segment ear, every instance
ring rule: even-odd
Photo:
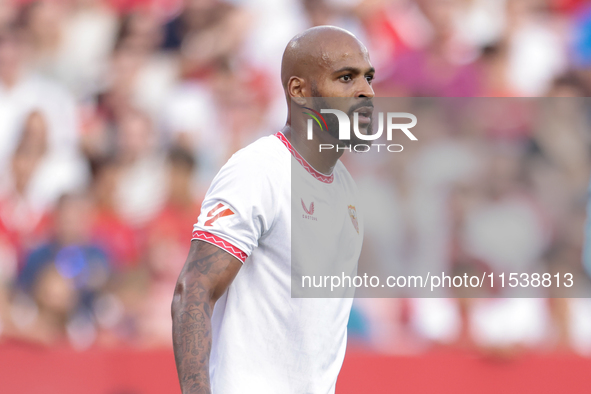
[[[289,80],[287,86],[287,92],[291,99],[301,106],[306,105],[305,92],[306,88],[305,87],[305,82],[301,77],[292,76]]]

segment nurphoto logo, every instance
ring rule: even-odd
[[[327,122],[322,114],[332,114],[336,116],[338,121],[338,139],[341,141],[351,141],[351,129],[358,140],[365,141],[375,141],[380,138],[386,128],[386,137],[388,141],[392,141],[395,130],[401,130],[411,141],[417,141],[417,137],[409,130],[417,125],[417,118],[414,114],[403,112],[387,112],[385,116],[383,112],[378,113],[378,127],[375,133],[363,134],[360,130],[359,122],[360,112],[353,112],[353,127],[351,128],[351,121],[347,113],[336,109],[322,109],[318,112],[308,107],[302,107],[310,112],[302,112],[310,117],[307,123],[307,139],[312,141],[314,122],[318,125],[322,131],[329,129]],[[372,147],[376,147],[379,153],[381,147],[386,147],[387,152],[402,152],[403,146],[399,144],[374,144],[356,143],[356,145],[344,147],[338,145],[328,144],[319,144],[319,151],[336,149],[337,151],[346,149],[361,153],[371,151]],[[371,113],[372,109],[366,113],[360,114],[366,119],[371,119]],[[407,122],[400,122],[400,118],[408,120]],[[384,127],[384,119],[386,119],[386,127]]]

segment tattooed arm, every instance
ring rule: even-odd
[[[173,342],[176,365],[182,392],[184,394],[210,394],[209,369],[209,359],[211,348],[211,312],[216,301],[226,290],[243,264],[238,259],[218,247],[199,240],[193,240],[187,260],[178,280],[172,304],[173,334]]]

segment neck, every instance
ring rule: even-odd
[[[331,141],[323,141],[318,137],[318,133],[314,133],[312,140],[308,140],[305,135],[305,132],[298,132],[295,130],[305,130],[305,127],[296,127],[294,131],[289,121],[281,131],[290,142],[294,149],[317,171],[323,174],[328,175],[332,174],[334,168],[343,151],[338,152],[332,149],[321,152],[319,150],[319,145],[322,143],[331,143]]]

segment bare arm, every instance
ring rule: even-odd
[[[209,359],[211,348],[211,315],[215,302],[226,290],[243,264],[238,259],[218,247],[202,241],[194,240],[191,245],[189,255],[177,283],[172,304],[173,334],[173,342],[176,365],[181,388],[183,394],[210,394],[209,367]]]

